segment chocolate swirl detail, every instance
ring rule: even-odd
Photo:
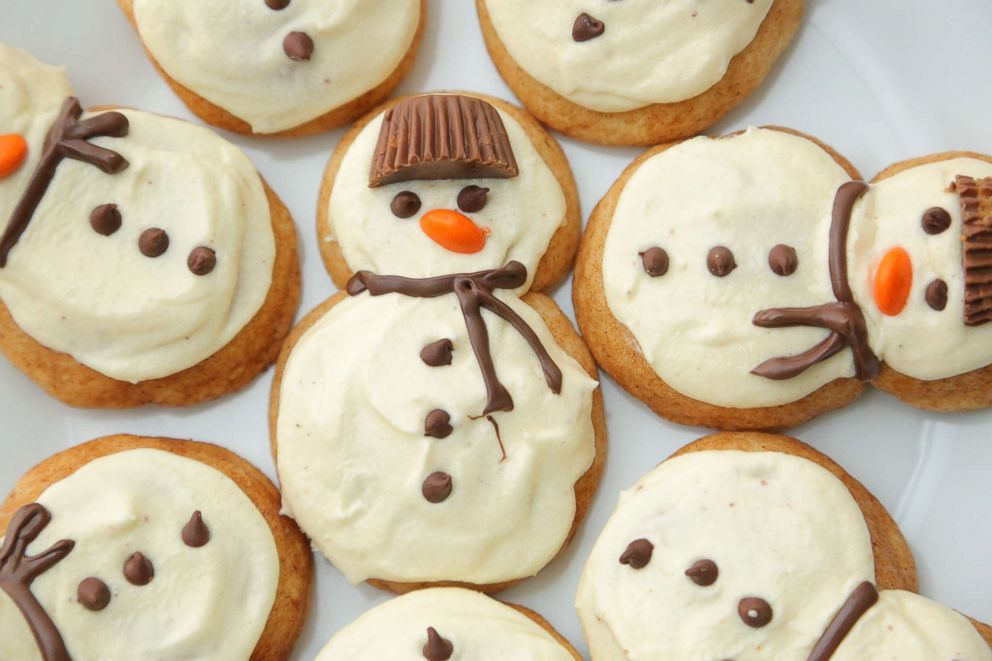
[[[453,293],[457,296],[471,344],[481,371],[487,394],[486,405],[481,417],[497,411],[511,411],[514,405],[510,393],[498,379],[492,357],[487,326],[481,312],[483,308],[505,320],[521,335],[537,356],[549,388],[554,394],[560,394],[562,385],[562,373],[532,328],[511,308],[492,293],[496,289],[516,289],[526,283],[527,269],[521,262],[512,261],[502,268],[483,271],[426,278],[410,278],[401,276],[377,275],[367,271],[359,271],[349,281],[346,288],[348,293],[354,296],[366,291],[372,296],[395,293],[417,298],[433,298]]]
[[[36,502],[20,508],[11,518],[6,531],[4,544],[0,549],[0,588],[7,594],[22,613],[34,637],[43,661],[70,661],[70,657],[61,635],[48,613],[29,589],[33,581],[64,559],[74,548],[75,542],[71,540],[60,540],[46,550],[34,556],[27,556],[27,548],[41,533],[51,520],[51,513],[44,507]]]
[[[0,268],[6,266],[8,255],[27,228],[37,208],[43,199],[59,165],[66,158],[83,162],[94,166],[108,174],[116,174],[128,167],[128,161],[118,153],[89,143],[90,139],[101,136],[124,137],[129,133],[129,123],[126,116],[118,112],[107,112],[79,122],[82,111],[77,97],[67,97],[54,123],[46,136],[40,160],[8,222],[7,227],[0,239]]]
[[[869,381],[877,377],[880,371],[880,362],[868,344],[867,325],[862,311],[855,301],[849,284],[847,262],[847,242],[853,205],[870,187],[860,180],[842,184],[835,195],[830,232],[829,267],[835,302],[804,308],[775,308],[759,311],[752,322],[759,327],[774,328],[803,326],[827,329],[831,332],[825,339],[805,352],[793,356],[773,358],[762,363],[752,370],[753,374],[774,380],[784,380],[795,377],[846,348],[851,347],[857,379]]]

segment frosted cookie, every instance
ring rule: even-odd
[[[619,504],[594,546],[581,577],[576,602],[593,661],[701,659],[828,661],[869,659],[989,661],[992,657],[992,630],[914,593],[917,582],[912,557],[901,533],[879,502],[840,467],[811,448],[787,437],[750,433],[713,435],[691,444],[653,470],[620,497]]]
[[[304,623],[309,604],[313,560],[304,537],[290,520],[279,515],[279,494],[262,473],[236,455],[220,447],[189,441],[112,435],[86,443],[50,457],[24,475],[0,508],[0,628],[0,658],[24,661],[88,661],[118,659],[208,659],[220,661],[287,659]]]
[[[129,407],[149,403],[183,405],[210,399],[238,389],[273,361],[290,326],[300,295],[295,229],[289,213],[241,151],[208,130],[173,119],[131,109],[83,111],[71,91],[63,71],[43,64],[24,52],[0,44],[0,134],[0,225],[0,347],[13,363],[56,398],[79,407]],[[22,146],[19,150],[4,150],[4,141]]]
[[[486,44],[500,74],[529,111],[543,122],[569,136],[601,144],[651,145],[689,137],[713,125],[760,85],[799,28],[804,0],[679,0],[660,2],[597,0],[475,0]]]
[[[442,661],[465,659],[484,661],[565,661],[582,660],[578,652],[539,615],[523,607],[499,602],[480,593],[458,588],[433,588],[413,592],[396,598],[372,609],[336,634],[317,657],[317,661],[350,661],[361,658],[403,661]]]
[[[464,94],[429,94],[391,101],[359,122],[339,143],[327,167],[318,205],[317,229],[322,258],[335,283],[342,289],[354,272],[361,270],[417,277],[497,268],[515,259],[528,269],[528,287],[541,291],[549,288],[565,278],[578,246],[581,219],[578,198],[570,167],[558,143],[525,111],[494,98]]]
[[[206,3],[199,0],[117,0],[137,32],[156,69],[191,110],[209,124],[244,134],[291,136],[309,135],[348,123],[382,101],[411,68],[423,33],[426,0],[228,0]]]

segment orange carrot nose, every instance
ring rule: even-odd
[[[441,246],[451,251],[465,254],[479,252],[484,248],[488,231],[481,229],[470,219],[461,213],[447,209],[434,209],[423,215],[420,221],[421,228],[426,235]]]
[[[4,135],[0,135],[0,178],[4,178],[17,170],[23,162],[27,154],[27,144],[22,136],[14,134],[8,134]]]
[[[913,273],[911,258],[903,248],[892,248],[883,257],[876,272],[874,293],[877,306],[882,313],[891,316],[900,315],[906,304],[909,296],[912,283]]]

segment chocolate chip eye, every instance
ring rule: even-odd
[[[214,250],[201,246],[193,249],[190,253],[187,260],[187,265],[190,271],[195,275],[202,276],[210,273],[216,265],[216,254]]]
[[[641,538],[630,543],[620,557],[618,563],[627,565],[634,569],[642,569],[650,563],[653,553],[654,545],[647,539]]]
[[[126,562],[123,568],[123,573],[128,582],[136,586],[143,586],[149,584],[154,577],[154,568],[150,560],[140,552],[134,552]]]
[[[462,188],[457,198],[458,208],[467,213],[477,212],[484,208],[487,202],[487,195],[490,189],[472,185]]]
[[[91,611],[100,611],[106,608],[109,604],[111,600],[111,593],[106,583],[100,579],[95,577],[88,577],[81,581],[77,588],[77,600],[80,605]]]
[[[688,569],[685,571],[685,575],[697,585],[703,587],[707,587],[713,585],[717,580],[719,573],[716,563],[708,559],[704,559],[696,562]]]
[[[304,32],[293,31],[289,33],[285,38],[283,44],[284,52],[291,60],[298,61],[310,61],[314,48],[314,43],[311,37]]]
[[[788,245],[778,244],[770,251],[768,259],[770,268],[776,275],[784,277],[792,275],[796,270],[798,266],[798,258],[795,249]]]
[[[771,622],[773,618],[773,612],[772,608],[768,602],[762,599],[754,597],[748,597],[740,600],[738,607],[738,612],[740,617],[745,624],[753,628],[760,628],[765,626]]]
[[[646,273],[652,277],[659,277],[665,274],[669,267],[669,257],[666,251],[662,248],[654,246],[638,254],[642,260],[642,265]]]
[[[605,24],[587,13],[582,13],[576,19],[573,25],[572,34],[573,40],[577,42],[582,42],[590,40],[600,36],[605,32]]]
[[[948,296],[948,287],[945,281],[941,279],[937,279],[929,283],[925,291],[925,299],[930,308],[936,311],[942,311],[946,308]]]
[[[709,251],[707,258],[707,267],[711,274],[718,277],[724,277],[730,274],[737,266],[732,251],[724,246],[717,246]]]
[[[927,210],[922,216],[921,223],[924,230],[927,234],[934,235],[940,234],[950,227],[952,221],[949,212],[942,208],[938,207],[934,207]]]
[[[395,196],[392,201],[390,206],[393,214],[400,218],[408,218],[416,214],[420,209],[422,204],[420,198],[415,193],[408,191],[402,191]]]

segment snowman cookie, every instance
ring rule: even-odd
[[[803,0],[670,0],[663,2],[635,0],[475,0],[486,44],[498,71],[526,108],[546,124],[574,138],[602,144],[652,145],[692,136],[713,125],[759,86],[796,33],[803,11]]]
[[[428,95],[401,101],[365,125],[340,159],[329,204],[337,252],[348,261],[328,264],[337,281],[355,268],[343,291],[313,311],[293,330],[280,356],[272,392],[270,422],[285,506],[321,551],[353,582],[365,581],[397,592],[437,583],[458,583],[492,592],[538,572],[568,544],[583,516],[598,480],[605,451],[605,432],[594,361],[567,319],[550,298],[526,290],[537,281],[550,284],[567,268],[571,251],[554,247],[562,229],[571,234],[569,204],[558,178],[541,156],[553,143],[532,144],[516,115],[476,96]]]
[[[24,52],[0,44],[0,176],[0,347],[12,362],[56,398],[80,407],[127,407],[150,403],[182,405],[214,398],[244,386],[276,357],[280,342],[289,329],[300,296],[295,230],[289,213],[240,150],[207,130],[173,119],[131,109],[82,111],[62,71],[41,63]]]
[[[327,166],[318,204],[317,233],[323,260],[336,285],[342,289],[357,270],[421,277],[497,267],[514,260],[528,267],[528,288],[539,291],[551,288],[566,276],[578,247],[581,219],[578,196],[571,170],[559,145],[529,114],[502,100],[475,94],[429,94],[393,100],[363,119],[342,138]]]
[[[198,0],[118,0],[156,68],[175,92],[201,119],[216,126],[245,134],[291,136],[309,135],[348,123],[382,101],[411,68],[424,30],[426,0],[225,0],[217,3]]]
[[[699,138],[647,152],[626,171],[593,213],[577,268],[574,296],[578,320],[601,366],[660,415],[682,423],[728,429],[772,429],[792,426],[853,401],[872,380],[916,406],[944,410],[966,410],[992,405],[992,324],[986,324],[981,311],[988,301],[982,263],[983,230],[992,216],[955,189],[958,175],[973,180],[976,197],[992,167],[983,157],[952,155],[867,185],[841,156],[807,136],[782,129],[752,129],[720,139]]]
[[[85,443],[50,457],[24,475],[0,509],[0,658],[24,661],[108,661],[135,659],[287,660],[306,618],[312,575],[312,557],[304,537],[290,520],[279,514],[279,493],[263,474],[236,455],[220,447],[198,442],[128,436],[110,436]]]
[[[459,659],[471,659],[481,661],[568,661],[581,660],[579,653],[539,615],[521,606],[499,602],[480,593],[460,588],[428,588],[397,597],[372,609],[337,633],[317,657],[316,661],[350,661],[361,658],[401,661],[445,661]]]
[[[992,630],[917,594],[913,559],[901,533],[879,502],[862,486],[828,458],[792,438],[756,433],[725,433],[698,440],[655,468],[624,494],[594,546],[579,583],[576,604],[594,661],[701,659],[829,661],[874,659],[992,661]]]

